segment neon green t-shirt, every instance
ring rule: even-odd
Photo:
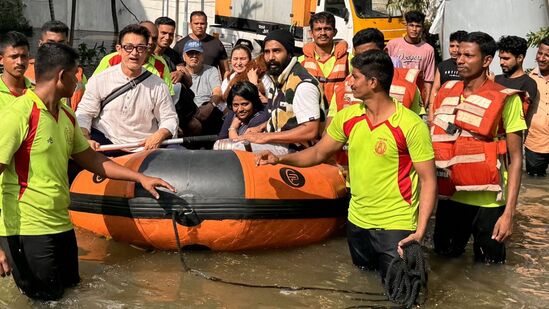
[[[410,110],[414,111],[418,116],[426,115],[426,111],[423,104],[422,103],[421,95],[419,90],[416,86],[416,89],[412,103],[411,107],[410,105]]]
[[[167,85],[171,96],[175,94],[171,77],[170,71],[168,66],[163,58],[155,55],[151,55],[147,58],[147,62],[142,66],[147,70],[163,79]],[[110,67],[121,63],[121,57],[118,52],[114,52],[103,57],[99,64],[92,75],[95,75],[101,72]]]
[[[343,109],[336,114],[327,130],[327,134],[336,141],[344,143],[348,141],[349,175],[351,179],[351,196],[348,219],[354,224],[364,229],[379,228],[393,230],[416,230],[417,222],[419,199],[418,176],[412,164],[434,159],[434,154],[428,128],[418,115],[408,109],[393,99],[396,109],[395,113],[386,121],[376,126],[372,126],[366,115],[366,108],[364,104],[356,104]]]
[[[3,119],[0,123],[0,163],[7,165],[4,171],[0,188],[0,236],[19,235],[40,235],[60,233],[72,229],[72,224],[69,218],[68,209],[70,201],[67,171],[69,156],[84,151],[90,146],[78,126],[73,110],[60,102],[57,119],[49,112],[43,102],[31,89],[26,94],[14,100],[3,112]]]
[[[16,97],[11,92],[7,86],[3,81],[1,78],[2,74],[0,74],[0,110],[1,110],[12,102]],[[27,89],[32,89],[32,84],[30,80],[26,78],[25,79],[25,85]]]
[[[504,173],[504,197],[503,201],[497,201],[497,192],[484,191],[480,192],[460,191],[456,192],[451,198],[451,200],[461,203],[471,205],[485,207],[497,207],[505,205],[507,189],[507,178],[508,174],[506,170]],[[522,107],[522,102],[518,95],[514,94],[506,99],[502,115],[504,129],[506,133],[518,132],[527,129]]]

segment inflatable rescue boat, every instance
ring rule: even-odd
[[[86,171],[80,172],[71,185],[71,201],[70,211],[72,222],[76,226],[113,239],[139,246],[173,251],[178,248],[176,236],[180,239],[180,246],[203,246],[211,249],[224,251],[263,248],[289,247],[310,244],[325,239],[340,229],[345,221],[348,203],[348,196],[344,180],[337,167],[324,164],[308,168],[296,168],[283,165],[255,167],[253,153],[237,151],[186,150],[161,149],[152,151],[145,151],[113,159],[118,163],[151,176],[161,177],[177,189],[177,193],[159,191],[160,199],[156,200],[137,183],[106,179]]]

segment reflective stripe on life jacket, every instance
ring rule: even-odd
[[[423,95],[425,91],[425,85],[422,72],[418,69],[410,68],[395,68],[394,71],[394,75],[393,79],[405,80],[416,85],[420,92],[421,96],[422,96],[424,101],[427,99],[423,97]]]
[[[412,106],[416,92],[417,86],[411,82],[407,80],[400,75],[395,73],[391,84],[390,91],[390,96],[396,99],[404,105],[408,109]],[[353,104],[359,103],[362,101],[355,98],[352,94],[352,90],[348,84],[346,79],[345,86],[345,92],[341,104],[338,104],[337,109],[338,111],[344,108]]]
[[[421,78],[419,78],[422,72],[418,69],[410,68],[394,68],[394,75],[393,79],[405,80],[416,85],[420,89],[422,88],[423,82]]]
[[[315,42],[304,44],[303,51],[305,59],[301,63],[304,68],[319,81],[319,82],[330,105],[334,94],[336,95],[336,102],[338,105],[338,109],[343,108],[343,104],[345,93],[345,78],[349,75],[348,62],[348,46],[347,42],[342,40],[335,44],[333,57],[334,55],[336,59],[333,69],[327,77],[325,77],[315,57]]]
[[[464,85],[462,81],[449,81],[442,86],[437,95],[434,105],[434,118],[431,132],[437,170],[437,175],[439,194],[443,197],[451,197],[455,191],[489,191],[498,192],[498,201],[503,199],[504,178],[503,173],[506,168],[506,156],[507,150],[505,140],[494,139],[498,136],[495,128],[502,128],[501,119],[504,105],[507,97],[518,92],[507,89],[491,81],[487,80],[484,84],[472,94],[461,100]]]
[[[390,89],[390,96],[396,99],[402,103],[405,107],[409,109],[412,105],[415,95],[417,87],[415,84],[404,79],[399,79],[399,77],[395,74],[392,81]]]

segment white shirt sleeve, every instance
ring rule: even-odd
[[[311,83],[307,82],[303,82],[298,85],[295,91],[295,94],[292,105],[298,124],[319,119],[320,119],[320,92],[318,88]]]
[[[154,115],[158,122],[158,129],[164,128],[171,132],[173,138],[176,134],[178,125],[178,117],[173,103],[170,96],[168,87],[165,83],[161,83],[158,87],[155,107],[154,108]]]
[[[88,130],[91,130],[92,123],[93,119],[99,116],[101,103],[101,97],[99,92],[99,88],[97,82],[97,75],[93,75],[88,81],[86,85],[86,89],[75,113],[78,122],[80,127]]]
[[[266,96],[267,98],[271,90],[274,90],[274,86],[272,80],[268,77],[267,73],[266,75],[265,73],[261,79],[261,83],[262,82],[265,89]]]
[[[230,79],[232,79],[232,76],[228,78],[225,78],[222,82],[221,87],[221,91],[223,95],[227,89]]]

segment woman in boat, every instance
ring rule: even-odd
[[[252,60],[252,56],[251,49],[247,46],[243,44],[238,44],[231,50],[231,63],[232,71],[226,74],[221,86],[224,100],[226,103],[232,86],[240,81],[248,81],[257,86],[259,90],[260,101],[264,104],[268,103],[266,95],[269,89],[273,87],[273,83],[265,72],[266,72],[266,66],[262,55]],[[230,107],[228,104],[227,106],[230,111]]]
[[[233,139],[246,132],[247,129],[261,125],[267,121],[270,115],[265,111],[264,106],[261,101],[258,88],[252,83],[248,81],[239,81],[231,87],[227,99],[227,106],[229,110],[226,116],[222,127],[218,135],[218,139],[224,139],[228,138]]]

